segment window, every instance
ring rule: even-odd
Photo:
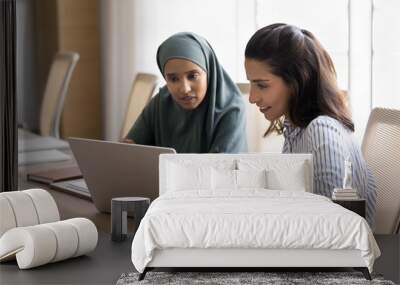
[[[399,82],[400,76],[400,19],[399,15],[400,9],[400,1],[396,0],[373,0],[372,37],[372,107],[384,107],[400,109],[400,86]]]

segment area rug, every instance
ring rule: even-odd
[[[380,284],[395,285],[393,281],[384,280],[382,276],[378,275],[372,275],[373,281],[366,280],[361,272],[148,272],[144,280],[138,281],[139,273],[130,273],[122,274],[116,284],[118,285],[149,284],[170,284],[174,285],[193,284],[220,284],[224,285],[241,284],[274,284],[282,284],[286,285],[293,284],[325,284],[329,285],[362,284]]]

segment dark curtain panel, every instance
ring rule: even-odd
[[[16,5],[15,0],[0,0],[0,133],[0,161],[1,165],[0,180],[0,191],[14,191],[18,189],[18,166],[17,153],[18,155],[17,144],[16,97]]]

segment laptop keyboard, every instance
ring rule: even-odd
[[[89,191],[86,183],[84,179],[82,177],[81,179],[77,179],[64,181],[50,184],[52,185],[50,186],[54,189],[60,190],[69,193],[67,192],[72,192],[85,198],[91,198],[91,195]]]

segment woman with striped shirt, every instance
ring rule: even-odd
[[[314,193],[330,197],[334,188],[342,186],[346,159],[351,161],[353,169],[353,188],[357,189],[359,196],[367,200],[366,219],[372,228],[374,224],[376,197],[376,187],[371,173],[368,169],[360,149],[353,136],[354,128],[350,113],[346,105],[342,92],[338,89],[335,70],[331,58],[316,38],[309,31],[285,24],[273,24],[257,31],[248,42],[245,52],[245,65],[247,77],[251,84],[249,102],[257,105],[264,116],[272,123],[264,135],[274,132],[283,133],[285,139],[283,153],[312,153],[314,164]]]

